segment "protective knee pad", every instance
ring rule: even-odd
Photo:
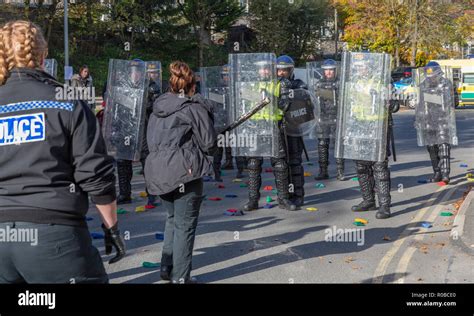
[[[287,170],[288,169],[288,165],[285,159],[281,158],[271,158],[271,164],[275,172],[283,172]]]
[[[362,161],[356,161],[356,170],[357,174],[372,174],[372,162]]]
[[[252,158],[248,158],[248,162],[247,167],[249,170],[249,171],[254,170],[262,170],[263,158],[257,157],[250,157]]]
[[[390,171],[388,167],[388,161],[386,160],[382,162],[375,162],[374,167],[374,177],[378,180],[385,181],[389,181],[390,179]]]

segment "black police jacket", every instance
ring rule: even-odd
[[[0,89],[0,222],[21,221],[40,223],[86,226],[85,216],[88,209],[88,196],[96,204],[108,204],[116,199],[113,158],[107,155],[104,141],[101,135],[97,120],[91,110],[81,101],[67,101],[59,99],[62,86],[44,71],[24,68],[14,68],[6,83]]]

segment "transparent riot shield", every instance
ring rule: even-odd
[[[325,138],[335,138],[336,134],[338,103],[339,84],[340,64],[337,64],[336,68],[331,71],[323,69],[321,67],[322,62],[318,61],[319,62],[307,62],[307,76],[308,88],[316,96],[317,102],[317,113],[319,113],[315,127],[310,134],[310,138],[314,139]]]
[[[57,78],[57,74],[58,64],[56,60],[54,59],[45,59],[44,62],[44,68],[45,72],[46,72],[55,78]]]
[[[417,130],[417,140],[418,146],[422,146],[446,143],[456,146],[458,143],[456,125],[454,102],[454,89],[452,81],[451,68],[447,67],[420,67],[414,71],[415,82],[417,89],[418,101],[415,111],[415,126]]]
[[[143,62],[111,59],[109,63],[106,104],[104,116],[103,133],[106,143],[108,153],[117,159],[132,160],[139,160],[144,132],[145,113],[146,99],[148,92],[149,81],[146,75],[146,64]]]
[[[229,66],[217,66],[215,67],[206,67],[200,68],[201,80],[201,93],[203,97],[212,101],[213,101],[214,119],[214,126],[217,131],[223,130],[228,125],[230,104],[229,85]]]
[[[280,93],[280,85],[277,80],[276,75],[276,56],[272,53],[256,53],[254,54],[229,54],[230,80],[231,102],[230,120],[234,121],[254,108],[265,98],[269,99],[270,103],[245,122],[231,132],[229,145],[232,149],[234,156],[261,157],[277,157],[279,149],[279,131],[278,124],[284,115],[278,108],[277,104]]]
[[[310,91],[305,89],[300,88],[298,89],[291,89],[289,95],[290,104],[287,111],[285,113],[285,122],[284,120],[286,134],[290,136],[297,137],[308,135],[314,130],[320,116],[318,111],[319,109],[318,101],[314,94]]]
[[[335,154],[336,158],[371,161],[385,161],[387,153],[388,108],[389,102],[390,72],[391,56],[384,53],[366,53],[344,52],[341,69],[340,98],[340,107],[338,112],[337,121]]]

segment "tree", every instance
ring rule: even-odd
[[[382,51],[393,54],[397,66],[402,62],[411,64],[413,66],[424,64],[427,60],[447,54],[448,48],[454,43],[464,43],[468,32],[465,27],[461,26],[465,10],[469,7],[469,0],[463,1],[405,0],[382,0],[378,1],[370,0],[333,0],[333,4],[337,6],[340,11],[344,12],[344,40],[348,42],[350,49],[357,48],[364,44],[374,51]]]
[[[320,32],[328,12],[328,5],[327,1],[315,0],[289,0],[288,2],[275,0],[255,0],[251,2],[249,12],[250,25],[256,34],[256,38],[252,46],[253,51],[266,51],[273,52],[278,55],[287,54],[293,57],[297,62],[314,53],[320,37]]]
[[[229,29],[243,13],[243,8],[240,7],[237,1],[233,0],[187,0],[177,2],[183,16],[189,23],[197,37],[198,51],[198,63],[199,67],[203,66],[205,58],[205,52],[212,45],[211,34],[228,31]]]

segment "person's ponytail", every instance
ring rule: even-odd
[[[47,54],[47,44],[42,33],[40,28],[32,22],[19,20],[5,24],[0,30],[0,85],[4,84],[8,78],[12,69],[16,67],[21,68],[25,68],[42,69],[42,62]]]
[[[171,91],[176,94],[188,94],[195,85],[196,83],[195,77],[193,72],[187,64],[183,62],[179,61],[175,61],[170,64],[169,69],[171,75],[169,80],[170,86]]]

